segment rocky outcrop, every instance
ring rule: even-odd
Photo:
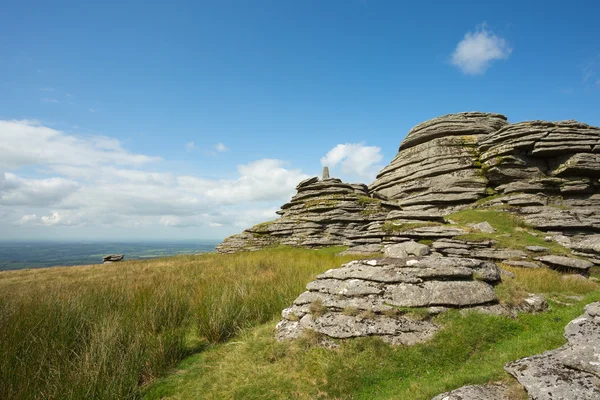
[[[489,134],[480,143],[480,160],[491,189],[501,195],[512,195],[500,201],[511,206],[519,207],[518,211],[531,226],[544,230],[559,230],[570,234],[583,232],[600,231],[600,164],[600,129],[575,121],[548,122],[544,121],[528,121],[505,126]]]
[[[307,290],[296,299],[291,307],[282,312],[283,319],[277,326],[277,336],[279,340],[293,339],[301,336],[307,331],[316,332],[328,338],[341,339],[364,336],[378,336],[390,343],[408,345],[424,341],[432,337],[439,328],[426,317],[448,308],[467,308],[497,304],[496,295],[491,285],[500,280],[499,271],[493,263],[475,259],[426,256],[353,261],[338,268],[329,270],[318,276],[316,280],[307,285]],[[422,251],[418,246],[412,246],[415,252]]]
[[[325,167],[323,179],[311,178],[300,183],[297,194],[286,204],[282,206],[277,220],[257,225],[227,239],[217,247],[217,251],[227,253],[245,250],[255,250],[279,244],[306,247],[342,245],[351,247],[346,254],[365,254],[383,250],[386,245],[411,241],[434,241],[433,251],[444,256],[462,256],[496,261],[531,262],[531,254],[521,250],[501,249],[492,241],[469,241],[460,236],[475,231],[492,234],[495,228],[486,223],[458,226],[447,223],[446,218],[450,213],[467,208],[501,209],[517,215],[533,228],[547,232],[566,246],[573,244],[574,254],[600,265],[600,247],[597,239],[588,239],[591,233],[600,232],[600,129],[574,121],[547,122],[535,121],[510,124],[504,115],[478,112],[468,112],[442,116],[419,124],[412,129],[401,144],[397,156],[378,175],[371,185],[345,183],[329,177],[329,171]],[[561,266],[551,260],[547,263],[554,268],[587,270],[575,261],[567,261],[579,265],[573,268]],[[549,256],[542,250],[539,256]]]
[[[342,245],[367,244],[371,238],[380,243],[385,232],[371,229],[372,224],[382,226],[389,211],[397,207],[386,204],[381,200],[370,197],[367,186],[362,184],[348,184],[334,178],[320,180],[316,176],[299,183],[297,187],[297,193],[289,203],[283,205],[278,213],[281,217],[274,221],[260,224],[248,229],[241,234],[229,237],[217,247],[217,252],[228,253],[244,250],[255,250],[277,244],[307,247],[316,247]]]
[[[593,400],[600,399],[600,301],[586,306],[584,315],[570,322],[565,329],[565,337],[568,342],[560,348],[542,354],[524,358],[506,365],[505,370],[515,377],[528,393],[531,399],[538,400]]]
[[[376,180],[370,186],[370,190],[383,194],[407,210],[430,210],[434,213],[448,212],[462,205],[468,205],[486,196],[487,180],[480,167],[478,146],[480,141],[508,124],[505,116],[498,114],[474,112],[445,115],[420,124],[412,129],[400,146],[398,153],[391,163],[378,174]]]

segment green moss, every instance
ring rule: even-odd
[[[425,239],[421,239],[423,240],[419,240],[418,243],[423,244],[429,246],[431,246],[432,245],[434,241],[433,240]]]
[[[382,201],[378,199],[367,196],[362,195],[358,195],[357,197],[357,201],[362,205],[377,204],[381,204]]]
[[[384,231],[389,233],[396,232],[400,232],[404,231],[423,227],[441,225],[438,223],[433,222],[405,223],[396,223],[392,221],[385,222],[382,228]]]

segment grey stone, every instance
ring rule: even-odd
[[[587,271],[594,264],[588,261],[569,257],[552,255],[548,255],[546,256],[536,257],[535,260],[540,261],[551,266],[555,268],[566,268],[571,269],[582,270]]]
[[[109,263],[122,261],[124,259],[124,255],[120,254],[113,254],[111,255],[103,256],[103,263]]]
[[[532,262],[528,261],[508,260],[507,260],[502,262],[504,264],[512,267],[531,268],[540,268],[543,266]]]
[[[545,252],[549,250],[547,247],[539,246],[526,246],[525,248],[530,251],[535,252]]]
[[[429,254],[430,250],[428,246],[423,244],[418,243],[412,240],[402,243],[390,245],[385,246],[384,250],[384,254],[388,257],[405,258],[409,255],[418,256],[425,256]]]
[[[499,280],[498,268],[492,263],[474,259],[443,257],[413,257],[404,258],[389,258],[352,261],[338,268],[328,270],[307,285],[307,291],[296,298],[291,306],[282,312],[283,319],[278,326],[277,339],[282,340],[298,338],[304,330],[311,329],[328,337],[342,339],[354,337],[375,335],[392,344],[412,344],[429,339],[438,328],[427,319],[419,320],[410,317],[405,308],[433,307],[432,313],[441,312],[449,307],[460,308],[496,304],[497,298],[491,285],[475,278],[484,278],[494,283]]]
[[[329,170],[330,169],[326,166],[323,167],[322,179],[325,180],[330,178]]]
[[[438,395],[431,400],[511,400],[508,386],[503,383],[492,383],[494,384],[480,385],[474,385],[464,386],[458,389]]]
[[[492,233],[496,231],[487,221],[472,224],[468,224],[468,226],[479,231],[487,233]]]

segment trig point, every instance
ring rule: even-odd
[[[329,169],[326,165],[324,168],[323,166],[322,180],[329,179],[330,177],[329,173]]]

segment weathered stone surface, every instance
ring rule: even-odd
[[[282,312],[283,319],[278,326],[277,337],[281,340],[297,338],[307,329],[312,329],[330,338],[345,338],[376,335],[393,344],[413,344],[430,338],[438,329],[431,321],[415,319],[405,315],[412,308],[464,308],[497,303],[495,292],[489,283],[474,279],[483,276],[491,282],[496,282],[500,279],[497,267],[491,263],[474,259],[441,257],[410,257],[352,261],[339,268],[331,269],[317,276],[316,280],[307,285],[307,291],[298,296],[292,306]]]
[[[511,400],[508,386],[503,383],[496,383],[494,384],[465,386],[447,393],[440,394],[431,400]]]
[[[585,400],[600,399],[600,302],[587,305],[584,315],[570,322],[565,329],[565,337],[569,343],[559,348],[542,354],[524,358],[506,365],[505,370],[515,377],[525,388],[532,399],[549,400],[565,399],[563,400]]]
[[[587,272],[593,265],[591,262],[584,260],[562,256],[550,255],[545,256],[537,257],[536,256],[535,260],[540,261],[554,268],[559,268],[572,269],[579,270]]]
[[[388,257],[399,258],[405,258],[408,256],[425,256],[429,254],[430,250],[428,246],[423,244],[418,243],[412,240],[404,242],[385,246],[384,250],[384,254]]]
[[[370,185],[370,190],[375,190],[391,199],[395,199],[403,206],[434,204],[440,208],[452,208],[475,201],[485,195],[486,180],[478,170],[479,163],[477,146],[479,139],[499,129],[507,124],[506,117],[496,114],[473,112],[446,115],[417,125],[410,131],[400,147],[399,152],[392,162],[378,174],[376,181]]]
[[[468,224],[468,226],[476,230],[487,233],[492,233],[496,231],[487,221],[486,221],[474,224]]]
[[[520,250],[507,249],[501,248],[494,248],[495,242],[491,241],[472,241],[452,239],[441,239],[436,241],[432,244],[432,248],[436,251],[448,256],[462,256],[482,259],[487,260],[492,260],[503,261],[517,259],[522,259],[527,257],[527,253]]]
[[[525,248],[530,251],[535,252],[545,252],[549,250],[547,247],[539,246],[526,246]]]
[[[351,247],[344,251],[338,254],[341,256],[348,255],[367,255],[381,252],[383,248],[383,244],[366,244],[364,245],[359,245]]]
[[[539,268],[543,267],[542,265],[534,263],[534,262],[514,260],[507,260],[502,262],[504,264],[509,265],[507,266],[526,268]]]

